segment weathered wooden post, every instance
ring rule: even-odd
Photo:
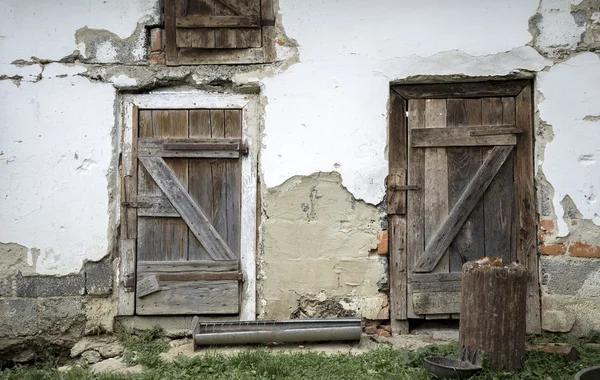
[[[462,274],[460,328],[459,336],[460,344],[470,348],[471,352],[477,349],[482,349],[489,362],[490,369],[496,371],[515,371],[521,368],[525,348],[526,326],[527,271],[524,266],[513,263],[506,266],[496,266],[487,259],[464,263]]]

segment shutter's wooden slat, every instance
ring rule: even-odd
[[[429,99],[452,98],[475,98],[486,97],[515,96],[520,93],[523,88],[530,83],[528,80],[517,80],[513,81],[497,81],[483,82],[461,83],[414,84],[392,86],[392,89],[406,99]]]
[[[246,15],[244,16],[207,16],[192,15],[184,17],[177,17],[176,24],[176,28],[259,28],[261,25],[259,16]]]
[[[182,185],[177,179],[175,175],[162,158],[156,157],[141,157],[140,160],[179,213],[186,222],[191,231],[207,250],[209,255],[215,260],[221,260],[228,259],[232,260],[236,258],[231,251],[223,239],[217,232],[204,214],[195,203]]]
[[[447,128],[437,128],[417,129],[411,131],[412,137],[412,147],[419,147],[427,148],[436,147],[455,147],[478,146],[487,146],[516,145],[517,140],[516,135],[509,133],[508,134],[472,136],[470,132],[484,133],[488,133],[492,131],[494,127],[486,126],[484,127],[469,127]],[[508,128],[513,126],[505,126]]]
[[[415,272],[431,272],[443,254],[459,231],[465,221],[480,199],[510,153],[514,147],[511,146],[507,147],[494,147],[490,152],[452,210],[449,215],[435,235],[428,244],[423,255],[419,259],[415,268]]]

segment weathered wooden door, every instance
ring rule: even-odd
[[[135,218],[129,218],[128,230],[135,230],[137,241],[135,292],[135,312],[140,315],[189,314],[239,314],[240,296],[240,218],[242,134],[242,110],[199,109],[191,110],[135,110],[139,112],[133,156],[137,170],[136,186],[128,187],[137,193],[126,195],[126,199],[136,201],[129,203],[127,212],[135,214]]]
[[[504,264],[516,261],[526,264],[530,272],[528,323],[531,332],[539,329],[539,296],[535,228],[535,205],[533,199],[531,88],[527,81],[452,84],[450,85],[398,86],[392,90],[392,120],[390,136],[397,139],[390,147],[400,152],[390,152],[390,185],[388,211],[391,215],[392,241],[392,266],[393,286],[397,287],[391,296],[405,299],[396,301],[396,319],[417,318],[457,318],[460,310],[460,292],[462,263],[485,257],[502,257]]]

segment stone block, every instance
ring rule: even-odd
[[[85,265],[85,275],[86,277],[85,286],[87,294],[94,295],[108,295],[112,293],[113,283],[113,272],[112,261],[109,259],[105,259],[97,262],[87,262]]]
[[[17,276],[17,297],[54,297],[75,296],[85,294],[85,279],[83,275],[51,276],[40,275],[32,276],[22,276],[20,272]]]
[[[53,335],[62,335],[65,339],[74,338],[78,338],[82,335],[85,324],[85,312],[81,297],[71,297],[67,298],[38,298],[38,326],[40,334]]]
[[[12,297],[13,295],[13,288],[14,278],[10,277],[11,278],[0,278],[0,297]]]
[[[550,332],[566,333],[571,331],[575,322],[575,317],[571,314],[561,310],[542,310],[542,330]]]
[[[38,320],[36,300],[34,299],[18,299],[12,298],[10,299],[4,299],[0,300],[0,337],[28,336],[36,334],[38,330]]]

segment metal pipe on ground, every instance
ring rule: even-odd
[[[192,325],[193,341],[194,349],[202,345],[232,345],[258,343],[326,341],[360,340],[362,329],[360,319],[327,319],[272,321],[243,321],[208,323],[200,323],[195,317]]]

